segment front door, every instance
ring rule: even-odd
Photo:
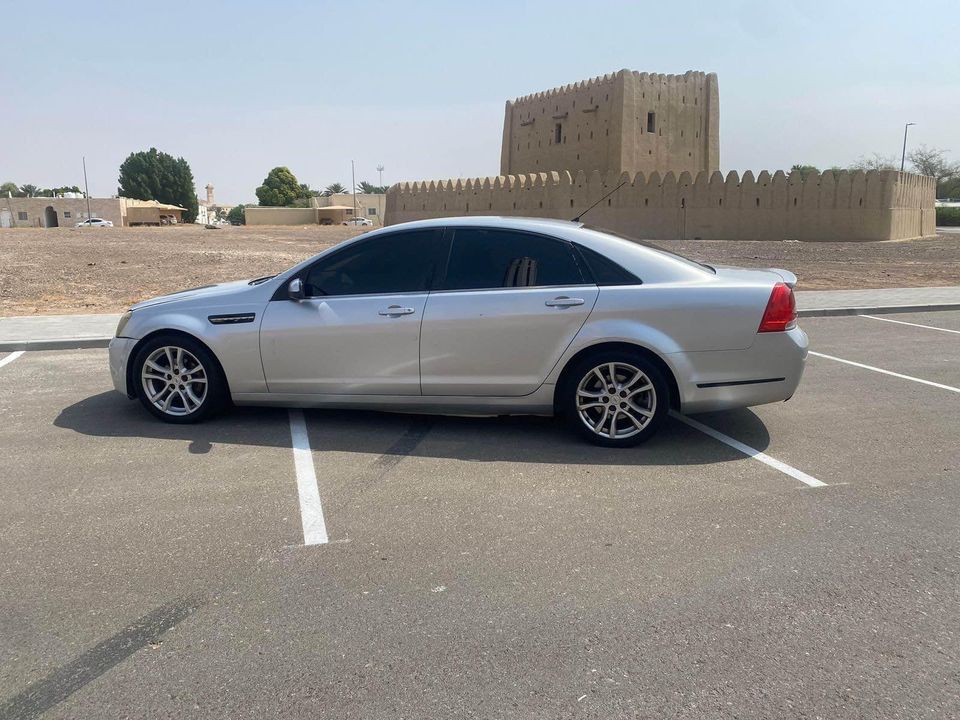
[[[445,258],[441,229],[393,233],[359,241],[322,258],[301,273],[306,298],[299,301],[286,299],[272,300],[265,311],[260,334],[261,355],[269,392],[278,393],[360,395],[420,395],[419,351],[420,329],[430,284],[438,263]]]
[[[431,293],[426,305],[421,336],[421,382],[423,395],[520,396],[532,393],[541,385],[579,331],[594,306],[599,293],[598,287],[585,279],[568,242],[559,239],[519,231],[461,227],[454,232],[447,271],[439,289]]]

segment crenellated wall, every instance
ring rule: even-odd
[[[742,177],[732,170],[725,177],[719,172],[649,174],[568,172],[564,170],[529,174],[396,184],[387,192],[386,225],[427,218],[472,215],[528,216],[572,219],[620,183],[626,184],[588,213],[585,222],[643,239],[792,239],[814,241],[869,241],[905,239],[935,235],[934,178],[893,171],[852,171],[813,173],[802,179],[799,174],[745,172]]]

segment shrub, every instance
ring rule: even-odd
[[[936,207],[936,226],[960,226],[960,207]]]

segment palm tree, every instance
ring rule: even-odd
[[[329,196],[335,194],[347,193],[347,188],[340,183],[336,182],[327,186],[324,190],[322,194],[325,196]]]

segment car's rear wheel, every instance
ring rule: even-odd
[[[670,403],[668,386],[657,366],[640,353],[627,350],[607,350],[589,354],[578,361],[565,375],[560,391],[560,409],[568,425],[582,437],[595,444],[608,447],[627,447],[637,445],[652,436],[661,426],[668,411]]]
[[[166,335],[150,339],[139,351],[134,362],[133,374],[137,395],[144,406],[154,415],[164,421],[172,423],[190,423],[200,421],[222,407],[226,394],[226,385],[218,364],[210,352],[200,343],[186,336]]]

